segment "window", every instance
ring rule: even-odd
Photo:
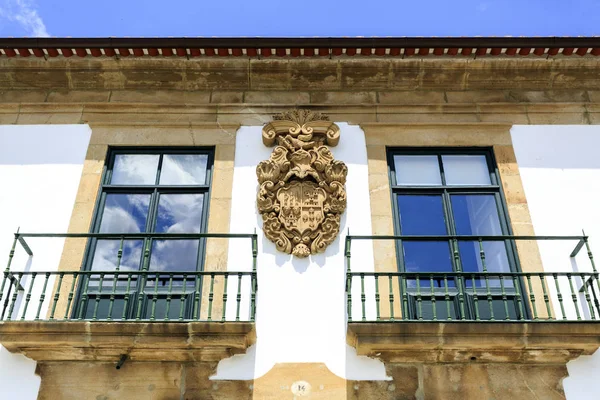
[[[151,234],[178,234],[201,233],[206,231],[212,160],[212,150],[195,148],[191,149],[120,149],[111,151],[108,160],[92,229],[94,233],[150,234],[123,241],[123,253],[119,263],[117,254],[121,244],[121,239],[91,239],[84,266],[84,270],[99,271],[113,271],[119,266],[119,271],[193,272],[203,270],[204,239],[153,237]],[[193,279],[175,275],[171,282],[167,274],[158,279],[153,274],[146,280],[135,274],[129,281],[123,274],[116,281],[109,275],[101,284],[99,275],[91,275],[88,283],[88,300],[84,307],[83,314],[85,318],[91,318],[96,307],[96,318],[106,319],[110,308],[112,319],[135,318],[138,307],[138,296],[144,284],[148,293],[160,292],[159,297],[154,305],[156,318],[164,318],[168,308],[170,318],[177,319],[180,307],[167,307],[167,291],[171,292],[173,298],[185,298],[185,316],[189,318],[194,284]],[[148,297],[141,306],[143,319],[149,316]],[[109,298],[115,284],[116,299],[110,307]],[[148,260],[144,260],[144,252],[146,248],[150,249]],[[128,292],[128,301],[124,301]]]
[[[419,280],[409,275],[401,282],[403,289],[410,295],[408,309],[404,310],[412,318],[416,318],[415,293],[419,293],[422,319],[432,319],[434,306],[438,319],[455,319],[462,316],[457,294],[464,293],[466,305],[464,313],[467,319],[476,317],[474,307],[478,307],[479,319],[489,319],[491,313],[490,308],[478,305],[473,300],[473,292],[483,301],[488,288],[493,296],[492,308],[496,319],[505,319],[507,313],[501,300],[502,292],[508,293],[511,302],[507,316],[514,319],[519,311],[513,306],[515,290],[514,281],[511,277],[490,276],[486,283],[481,275],[457,275],[452,272],[464,272],[479,273],[484,272],[479,239],[468,240],[460,236],[483,236],[482,245],[485,256],[485,271],[492,273],[505,273],[518,270],[518,261],[513,242],[501,236],[510,235],[500,184],[491,151],[478,149],[470,151],[442,149],[421,150],[407,149],[390,149],[388,155],[397,236],[411,236],[398,241],[398,256],[400,272],[428,274],[419,276]],[[445,300],[446,290],[450,295],[451,307],[447,307]],[[459,236],[457,240],[453,241],[453,236]]]

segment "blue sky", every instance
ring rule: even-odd
[[[347,0],[343,1],[319,0],[282,1],[272,0],[168,0],[0,0],[0,37],[47,36],[63,37],[152,36],[398,36],[587,36],[600,35],[600,0],[410,0]]]

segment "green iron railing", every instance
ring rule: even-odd
[[[600,295],[599,276],[588,241],[588,236],[406,236],[353,236],[347,235],[345,249],[347,276],[346,284],[348,321],[352,322],[435,321],[600,321]],[[452,272],[358,272],[351,270],[351,249],[353,240],[389,240],[397,242],[396,251],[402,251],[402,242],[417,241],[448,241],[450,254],[459,270]],[[569,256],[575,258],[582,248],[586,246],[591,272],[508,272],[488,271],[483,243],[487,241],[502,241],[516,250],[518,241],[559,241],[557,240],[578,242]],[[460,271],[459,245],[460,241],[478,242],[481,271]],[[537,252],[537,247],[528,249]]]
[[[0,289],[0,321],[30,320],[43,321],[89,320],[94,321],[254,321],[256,310],[257,276],[257,234],[99,234],[48,234],[16,233],[9,255],[7,266],[3,273]],[[250,239],[252,247],[252,270],[235,272],[225,271],[203,271],[149,270],[153,239],[172,239],[203,240],[212,239]],[[120,244],[115,256],[115,270],[41,271],[10,270],[18,242],[29,256],[34,254],[25,238],[107,239],[118,240]],[[121,270],[125,240],[142,239],[144,243],[140,270]],[[206,260],[205,265],[210,265],[210,260]]]

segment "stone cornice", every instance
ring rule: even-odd
[[[83,322],[16,322],[0,323],[0,343],[11,352],[20,353],[37,361],[118,361],[123,354],[133,361],[217,361],[245,351],[255,340],[254,323],[230,322],[225,323],[207,322],[169,323],[155,322],[151,323],[105,322]]]
[[[558,322],[513,323],[499,322],[456,322],[452,323],[418,322],[399,322],[397,323],[349,323],[347,340],[348,344],[356,348],[358,354],[376,357],[388,362],[409,363],[413,362],[420,363],[454,362],[461,363],[477,362],[482,363],[546,363],[555,364],[564,363],[581,355],[591,355],[600,347],[600,323]]]
[[[597,73],[600,57],[534,58],[499,58],[455,59],[442,56],[437,58],[392,58],[366,57],[360,58],[346,57],[331,59],[327,57],[306,59],[281,59],[201,58],[190,60],[183,58],[67,58],[0,58],[0,83],[3,90],[143,90],[220,91],[305,91],[309,92],[336,91],[354,92],[377,91],[447,90],[452,91],[477,90],[600,90],[600,78]]]
[[[168,104],[96,103],[80,104],[74,103],[24,103],[18,104],[0,103],[0,124],[85,124],[100,126],[118,126],[137,125],[170,126],[227,129],[241,125],[262,126],[269,121],[272,115],[294,106],[286,103],[274,105],[258,104],[232,104],[184,105]],[[545,103],[489,103],[467,104],[415,104],[377,105],[306,105],[302,107],[315,111],[327,113],[332,121],[356,124],[369,124],[373,123],[394,125],[433,124],[501,124],[600,124],[600,103],[547,102]]]

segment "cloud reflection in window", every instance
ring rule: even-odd
[[[156,227],[155,232],[178,233],[199,233],[202,220],[203,194],[162,194],[159,199]],[[153,242],[150,270],[163,271],[195,271],[197,267],[198,249],[199,240],[159,240]]]
[[[201,224],[204,194],[161,194],[159,199],[157,220],[155,232],[176,233],[199,233]]]
[[[206,169],[208,157],[206,154],[165,154],[163,157],[160,180],[160,185],[204,185],[206,180]]]
[[[150,199],[150,195],[142,194],[107,194],[100,227],[100,233],[133,233],[144,232],[147,218]]]
[[[112,173],[111,184],[120,185],[126,184],[131,185],[155,185],[159,159],[159,155],[153,154],[116,154]]]
[[[150,266],[150,270],[155,271],[197,271],[198,251],[199,240],[155,240],[152,244],[152,248]]]

